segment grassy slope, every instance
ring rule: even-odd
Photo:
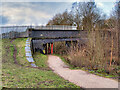
[[[47,63],[47,59],[48,59],[46,55],[41,54],[38,52],[36,52],[33,56],[35,63],[37,66],[42,68],[47,69],[48,67]]]
[[[28,61],[26,60],[25,49],[26,40],[28,39],[25,38],[17,38],[19,39],[15,39],[13,42],[14,46],[15,45],[17,49],[17,54],[16,58],[18,63],[23,66],[29,66],[30,65]]]
[[[47,57],[38,53],[37,53],[33,56],[36,58],[34,58],[37,63],[40,63],[38,64],[37,65],[42,68],[40,69],[28,67],[25,67],[29,65],[29,64],[26,59],[25,54],[25,44],[26,38],[18,38],[20,39],[15,39],[11,44],[10,40],[6,39],[2,40],[3,44],[2,54],[3,52],[2,61],[3,61],[2,66],[2,77],[3,87],[12,88],[44,88],[74,88],[79,87],[71,83],[66,80],[65,80],[54,73],[48,67],[46,62],[47,58]],[[14,61],[13,55],[14,49],[14,45],[16,45],[17,50],[16,59],[18,64],[15,64]],[[44,70],[42,69],[43,67],[44,69]]]

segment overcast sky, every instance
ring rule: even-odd
[[[1,9],[0,13],[0,17],[1,21],[0,20],[0,25],[43,25],[47,24],[47,23],[55,14],[60,13],[61,13],[67,9],[68,10],[70,10],[72,6],[73,1],[71,3],[70,1],[72,0],[69,0],[69,2],[46,2],[48,1],[44,2],[14,2],[15,1],[13,0],[13,2],[7,2],[9,1],[5,0],[1,3],[0,2]],[[105,12],[108,16],[110,13],[110,12],[114,6],[115,2],[100,2],[96,0],[96,2],[97,6],[103,10],[103,12]],[[75,1],[77,0],[74,0]]]

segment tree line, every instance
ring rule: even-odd
[[[66,9],[63,13],[59,13],[54,16],[53,17],[52,19],[48,21],[47,25],[64,25],[77,26],[77,29],[91,30],[104,29],[108,29],[115,28],[117,24],[118,16],[118,9],[119,3],[116,3],[114,9],[113,7],[113,11],[111,11],[111,13],[108,19],[107,15],[104,13],[103,13],[101,9],[97,7],[96,3],[94,2],[75,2],[72,5],[72,7],[69,13]]]

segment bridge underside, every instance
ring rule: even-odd
[[[44,49],[48,47],[45,45],[50,44],[50,45],[49,45],[51,49],[51,45],[53,45],[54,42],[63,42],[63,41],[67,43],[68,42],[72,42],[70,41],[75,42],[79,42],[79,44],[83,44],[87,42],[87,39],[85,38],[70,38],[72,39],[69,38],[65,39],[32,39],[31,44],[33,51],[34,52],[39,49],[39,50],[43,50],[41,51],[45,50],[45,52],[48,52]],[[53,53],[53,50],[52,51]],[[50,54],[50,51],[49,52]]]
[[[67,41],[75,41],[86,42],[87,40],[87,38],[68,38],[64,39],[32,39],[32,41],[34,44],[35,45],[39,44],[37,45],[41,44],[39,43],[43,44],[56,42]]]

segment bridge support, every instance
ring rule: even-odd
[[[46,47],[47,45],[46,49],[47,49],[46,53],[49,54],[53,54],[53,50],[54,46],[53,48],[53,43],[47,43]]]
[[[51,43],[51,54],[53,54],[53,43]]]
[[[49,55],[50,53],[50,43],[48,43],[48,51],[47,49]]]
[[[48,43],[46,43],[46,48],[45,51],[46,49],[46,54],[48,54]]]

